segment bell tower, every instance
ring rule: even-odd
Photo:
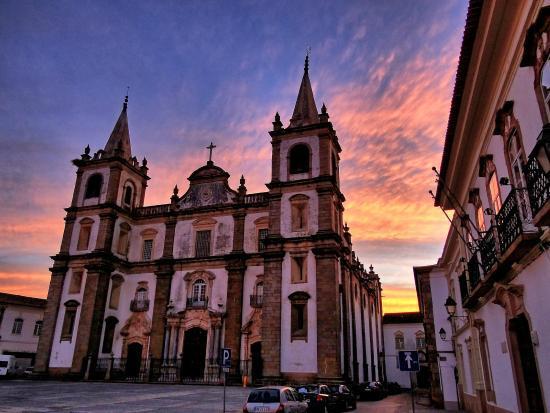
[[[284,128],[278,112],[275,116],[273,130],[269,132],[272,139],[272,178],[268,185],[270,204],[268,245],[264,260],[264,314],[269,314],[270,320],[263,320],[262,328],[264,371],[266,377],[286,377],[298,380],[336,379],[341,377],[340,366],[339,313],[339,258],[343,232],[342,215],[344,198],[339,187],[339,155],[341,149],[325,104],[318,113],[309,77],[309,56],[306,56],[303,75],[293,113],[288,126]],[[280,314],[281,320],[272,320],[274,314]]]

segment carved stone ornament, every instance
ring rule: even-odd
[[[509,285],[496,284],[496,289],[494,303],[499,305],[505,309],[508,318],[514,318],[524,312],[524,308],[523,295],[524,287],[521,285],[507,284]]]

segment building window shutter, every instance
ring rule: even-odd
[[[196,236],[196,257],[206,257],[210,256],[211,230],[205,230],[203,231],[197,231]]]
[[[147,239],[143,241],[142,261],[148,261],[152,259],[153,240],[151,239]]]
[[[22,330],[23,323],[23,319],[19,318],[14,319],[14,323],[12,329],[12,334],[16,335],[20,335]]]

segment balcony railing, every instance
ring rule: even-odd
[[[470,285],[471,290],[474,290],[475,288],[479,283],[481,279],[480,265],[479,264],[478,260],[477,255],[474,254],[468,262],[467,266],[468,270]]]
[[[522,188],[513,188],[504,202],[499,212],[496,216],[496,222],[498,233],[500,251],[503,255],[515,240],[521,235],[524,230],[524,225],[532,223],[531,213],[526,189]]]
[[[490,227],[489,229],[482,238],[479,243],[479,247],[481,258],[481,263],[484,273],[487,274],[491,269],[497,260],[496,242],[495,241],[494,227]]]
[[[149,310],[149,308],[150,300],[132,300],[130,306],[130,310],[133,312],[145,312]]]
[[[199,300],[195,298],[191,297],[187,298],[186,305],[187,308],[200,309],[206,309],[208,306],[208,296],[207,298],[206,296],[204,300]]]
[[[460,290],[462,301],[463,303],[468,299],[469,295],[468,287],[467,283],[466,274],[464,271],[458,278]]]
[[[550,145],[550,125],[545,125],[545,127],[537,139],[537,143],[531,154],[525,167],[525,173],[530,204],[533,216],[536,216],[543,208],[550,199],[550,171],[545,173],[541,162],[548,164],[550,161],[548,158],[548,152]],[[538,159],[539,155],[543,159]]]
[[[263,304],[263,295],[250,295],[250,306],[254,308],[261,308]]]

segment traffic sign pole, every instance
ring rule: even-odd
[[[225,367],[223,370],[224,381],[223,394],[223,413],[227,412],[226,411],[226,376]]]
[[[411,395],[412,412],[415,413],[415,407],[414,396],[413,379],[413,373],[412,371],[408,374],[410,374]]]
[[[220,351],[220,366],[223,372],[223,380],[224,384],[223,391],[223,413],[227,412],[226,411],[226,387],[227,373],[231,366],[231,349],[227,348],[221,348]]]

